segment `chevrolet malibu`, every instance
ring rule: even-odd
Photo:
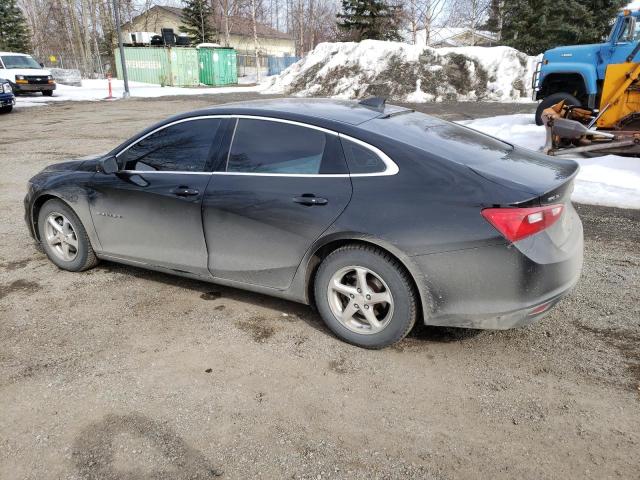
[[[549,158],[466,128],[373,98],[358,102],[313,99],[268,100],[224,105],[174,116],[141,132],[104,155],[51,165],[30,180],[25,203],[26,220],[33,237],[56,266],[69,271],[89,270],[100,260],[119,262],[315,305],[327,326],[341,339],[364,348],[381,348],[402,340],[417,321],[430,325],[491,329],[504,329],[529,324],[549,311],[577,283],[583,263],[583,228],[570,199],[578,165],[574,161]]]

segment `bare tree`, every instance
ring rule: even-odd
[[[476,41],[476,33],[485,22],[491,5],[491,0],[454,0],[451,10],[451,14],[449,18],[450,25],[461,26],[467,27],[471,33],[470,45],[475,45]]]
[[[260,69],[259,48],[257,30],[256,0],[251,0],[251,14],[253,34],[254,44],[254,48],[256,68],[256,82],[260,83]]]
[[[407,0],[405,3],[405,17],[407,17],[412,37],[412,44],[418,43],[417,34],[419,30],[424,30],[425,34],[424,42],[428,45],[430,40],[431,31],[435,24],[445,11],[451,6],[452,0]]]

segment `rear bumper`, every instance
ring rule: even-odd
[[[583,261],[583,234],[581,222],[572,208],[569,214],[571,234],[558,246],[553,240],[553,232],[544,232],[514,244],[501,244],[472,249],[412,257],[424,275],[426,289],[432,302],[431,311],[424,315],[426,324],[431,325],[486,329],[505,329],[527,325],[539,319],[574,288],[581,274]]]

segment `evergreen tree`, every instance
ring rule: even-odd
[[[503,22],[504,0],[491,0],[489,11],[489,14],[486,23],[479,28],[482,30],[492,32],[496,34],[498,41],[501,37]]]
[[[385,0],[342,0],[342,12],[337,14],[338,20],[337,24],[345,40],[359,41],[367,39],[386,40],[401,40],[399,32],[400,26],[400,16],[401,12],[400,7],[388,4]]]
[[[622,0],[510,0],[505,2],[503,12],[502,40],[506,44],[531,55],[539,54],[546,50],[557,46],[594,43],[602,42],[611,28],[612,20],[619,9],[626,1]]]
[[[217,36],[217,32],[213,22],[214,9],[208,0],[183,0],[184,6],[182,13],[182,20],[184,24],[181,30],[190,37],[193,43],[202,43],[215,41]]]
[[[0,0],[0,50],[20,52],[31,52],[30,40],[30,36],[25,17],[21,10],[17,7],[16,0]]]

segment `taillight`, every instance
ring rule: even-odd
[[[490,223],[508,240],[514,242],[535,234],[553,225],[561,216],[565,206],[559,204],[540,207],[524,208],[488,208],[481,211],[482,216]]]

